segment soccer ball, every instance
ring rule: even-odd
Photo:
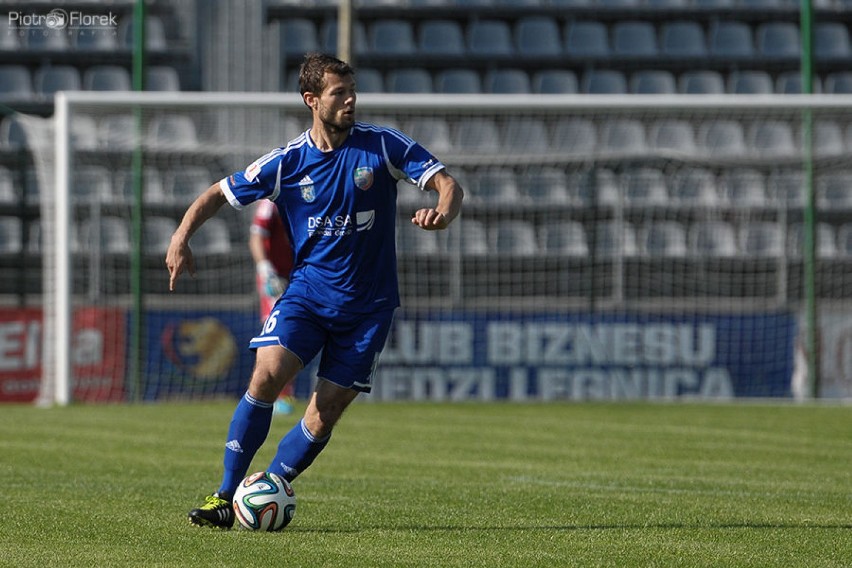
[[[236,517],[241,525],[246,529],[264,531],[279,531],[288,525],[294,516],[296,507],[296,499],[294,491],[287,481],[274,473],[268,472],[256,472],[243,479],[235,491],[233,499],[233,506]]]

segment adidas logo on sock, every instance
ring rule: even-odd
[[[237,453],[243,453],[243,450],[239,442],[235,439],[226,442],[225,447],[230,450]]]

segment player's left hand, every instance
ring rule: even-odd
[[[177,241],[173,239],[167,252],[165,262],[170,274],[169,290],[174,292],[176,280],[182,272],[187,269],[191,276],[195,276],[195,266],[192,252],[188,244],[184,241]]]
[[[417,210],[411,220],[413,224],[414,224],[425,230],[441,230],[446,228],[449,224],[446,218],[443,214],[432,208],[426,208]]]

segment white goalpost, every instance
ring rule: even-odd
[[[399,184],[397,242],[402,306],[380,365],[374,399],[511,400],[664,399],[809,396],[808,380],[819,370],[822,396],[850,396],[848,361],[835,355],[849,333],[843,316],[852,278],[852,226],[844,218],[852,209],[852,172],[845,167],[847,124],[852,128],[852,98],[833,96],[499,96],[366,94],[358,97],[360,120],[397,127],[434,152],[467,191],[462,218],[445,234],[420,235],[405,224],[408,215],[429,197]],[[252,266],[246,242],[250,214],[227,211],[208,233],[194,237],[200,273],[174,294],[168,293],[162,240],[197,193],[304,130],[310,117],[295,93],[152,93],[58,92],[51,136],[33,137],[37,177],[41,185],[44,301],[41,404],[67,404],[74,400],[136,401],[233,395],[247,379],[245,341],[257,328]],[[817,235],[815,259],[807,251],[812,221]],[[820,325],[823,343],[817,347],[808,326]],[[132,229],[136,212],[142,224],[139,243]]]

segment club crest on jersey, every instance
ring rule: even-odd
[[[373,169],[372,167],[357,167],[354,172],[354,181],[357,187],[366,191],[372,186],[374,180]]]
[[[300,180],[299,185],[301,190],[301,194],[304,201],[309,203],[315,201],[314,182],[310,177],[306,175]]]

